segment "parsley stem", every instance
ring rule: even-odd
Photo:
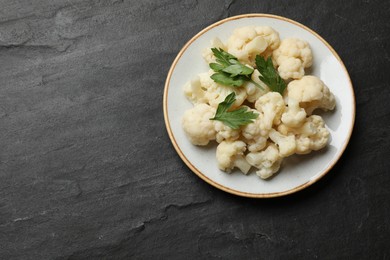
[[[264,88],[260,85],[251,79],[249,81],[255,85],[259,88],[264,91]]]

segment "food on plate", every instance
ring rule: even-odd
[[[197,145],[207,145],[211,140],[215,140],[216,136],[215,123],[209,119],[215,115],[215,109],[207,104],[201,103],[196,105],[191,109],[187,110],[184,114],[183,118],[182,123],[183,128],[192,144]]]
[[[279,34],[272,28],[268,26],[246,26],[234,30],[226,45],[227,52],[237,57],[239,61],[249,65],[254,66],[255,64],[255,59],[256,55],[261,54],[267,58],[275,49],[279,47],[280,41]],[[223,47],[220,48],[224,49]]]
[[[288,86],[286,96],[299,102],[299,105],[303,108],[309,116],[315,109],[320,108],[324,110],[333,110],[335,106],[335,100],[334,96],[330,91],[328,87],[318,78],[314,76],[305,76],[300,79],[290,82]]]
[[[305,73],[304,69],[311,67],[313,58],[311,48],[307,42],[299,39],[293,38],[288,38],[281,41],[280,46],[273,52],[272,57],[276,64],[279,73],[282,78],[286,80],[291,78],[294,79],[299,79],[303,77]]]
[[[244,174],[247,174],[251,167],[244,157],[244,153],[246,149],[246,144],[242,141],[222,141],[217,147],[216,152],[216,156],[219,168],[224,171],[231,171],[235,167],[239,168]]]
[[[282,161],[282,157],[280,156],[279,151],[276,145],[272,143],[268,143],[265,150],[258,152],[251,152],[246,155],[246,159],[249,164],[257,168],[256,174],[263,179],[266,179],[270,177],[278,171],[280,167]]]
[[[260,178],[266,179],[278,172],[284,159],[294,154],[306,154],[323,148],[329,143],[330,134],[322,117],[312,113],[319,108],[325,111],[334,109],[336,104],[334,95],[321,79],[312,75],[305,75],[305,70],[313,64],[313,56],[309,43],[301,39],[293,38],[281,39],[278,32],[268,26],[246,26],[234,30],[226,43],[217,38],[213,39],[210,47],[203,51],[202,56],[211,69],[195,76],[185,84],[183,91],[188,100],[193,104],[192,108],[184,112],[182,120],[182,127],[192,145],[204,146],[214,141],[218,143],[216,150],[216,163],[221,171],[230,172],[237,167],[243,174],[249,174],[252,166]]]

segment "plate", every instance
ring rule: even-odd
[[[328,172],[340,158],[350,140],[355,118],[355,99],[351,81],[343,62],[333,48],[319,35],[307,27],[295,21],[283,17],[266,14],[247,14],[228,18],[215,23],[202,30],[186,43],[175,59],[169,71],[165,85],[163,104],[165,124],[172,143],[178,154],[188,167],[203,180],[217,188],[230,193],[241,196],[259,198],[277,197],[293,193],[303,189],[316,182]],[[274,177],[268,180],[261,179],[253,172],[246,176],[237,170],[227,173],[218,170],[215,154],[215,146],[200,147],[192,145],[187,138],[181,126],[181,119],[185,111],[193,106],[185,97],[183,91],[184,84],[198,74],[207,71],[208,67],[201,54],[203,49],[210,47],[210,41],[217,36],[225,43],[235,28],[251,25],[259,25],[270,26],[279,32],[280,38],[294,37],[306,40],[312,48],[314,62],[310,74],[318,77],[326,84],[336,97],[336,110],[329,112],[321,113],[331,134],[331,139],[327,147],[319,151],[304,155],[294,155],[283,160],[282,167]]]

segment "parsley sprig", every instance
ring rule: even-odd
[[[251,82],[260,88],[264,89],[258,84],[251,79],[251,75],[255,70],[240,63],[236,57],[220,48],[213,48],[211,49],[216,59],[216,63],[210,63],[209,66],[215,72],[211,77],[215,82],[227,86],[241,87],[247,80]],[[259,116],[258,114],[248,110],[247,106],[235,110],[229,111],[236,99],[235,96],[235,92],[233,92],[227,96],[223,102],[219,103],[215,116],[209,120],[217,120],[222,122],[226,125],[233,129],[238,129],[242,126],[250,123]],[[259,79],[269,87],[271,91],[283,93],[286,87],[286,83],[280,76],[274,67],[270,56],[266,61],[264,57],[257,55],[255,59],[256,66],[260,74]]]
[[[271,90],[275,92],[279,92],[282,96],[286,86],[286,84],[284,80],[283,80],[275,69],[273,65],[273,63],[271,57],[269,57],[266,61],[263,56],[257,55],[255,59],[255,61],[257,68],[260,73],[259,79],[265,83]]]
[[[228,111],[236,100],[235,96],[235,92],[233,92],[227,96],[223,102],[219,103],[215,116],[209,120],[217,120],[222,122],[226,125],[233,129],[238,129],[242,126],[253,122],[253,120],[257,118],[258,114],[251,111],[248,111],[247,107],[242,107],[236,110]]]
[[[220,48],[211,48],[212,51],[216,59],[216,63],[210,63],[209,65],[211,69],[215,72],[211,77],[214,81],[218,83],[227,86],[241,87],[247,80],[253,83],[259,88],[264,89],[260,85],[255,82],[251,80],[251,75],[255,70],[240,63],[236,57]]]

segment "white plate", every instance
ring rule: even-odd
[[[204,29],[193,37],[181,50],[174,61],[167,76],[164,93],[164,115],[167,130],[176,151],[189,168],[201,178],[210,184],[224,191],[241,196],[262,198],[280,196],[290,194],[307,187],[321,178],[332,168],[344,152],[352,132],[355,116],[355,102],[353,88],[347,71],[342,61],[330,45],[316,33],[303,25],[289,19],[273,15],[261,14],[248,14],[228,18],[211,25]],[[185,110],[193,106],[185,97],[183,91],[183,85],[197,74],[208,71],[208,66],[201,56],[202,50],[210,46],[210,40],[217,36],[225,43],[234,29],[240,27],[251,25],[263,25],[270,26],[279,32],[281,39],[289,37],[296,37],[308,41],[313,51],[314,64],[310,73],[320,78],[330,89],[336,97],[336,111],[321,113],[331,134],[331,141],[326,149],[306,155],[295,155],[285,159],[279,172],[276,176],[268,180],[262,180],[253,172],[247,176],[235,170],[230,174],[223,172],[218,169],[215,157],[215,146],[200,147],[192,145],[188,140],[181,126],[181,119]]]

